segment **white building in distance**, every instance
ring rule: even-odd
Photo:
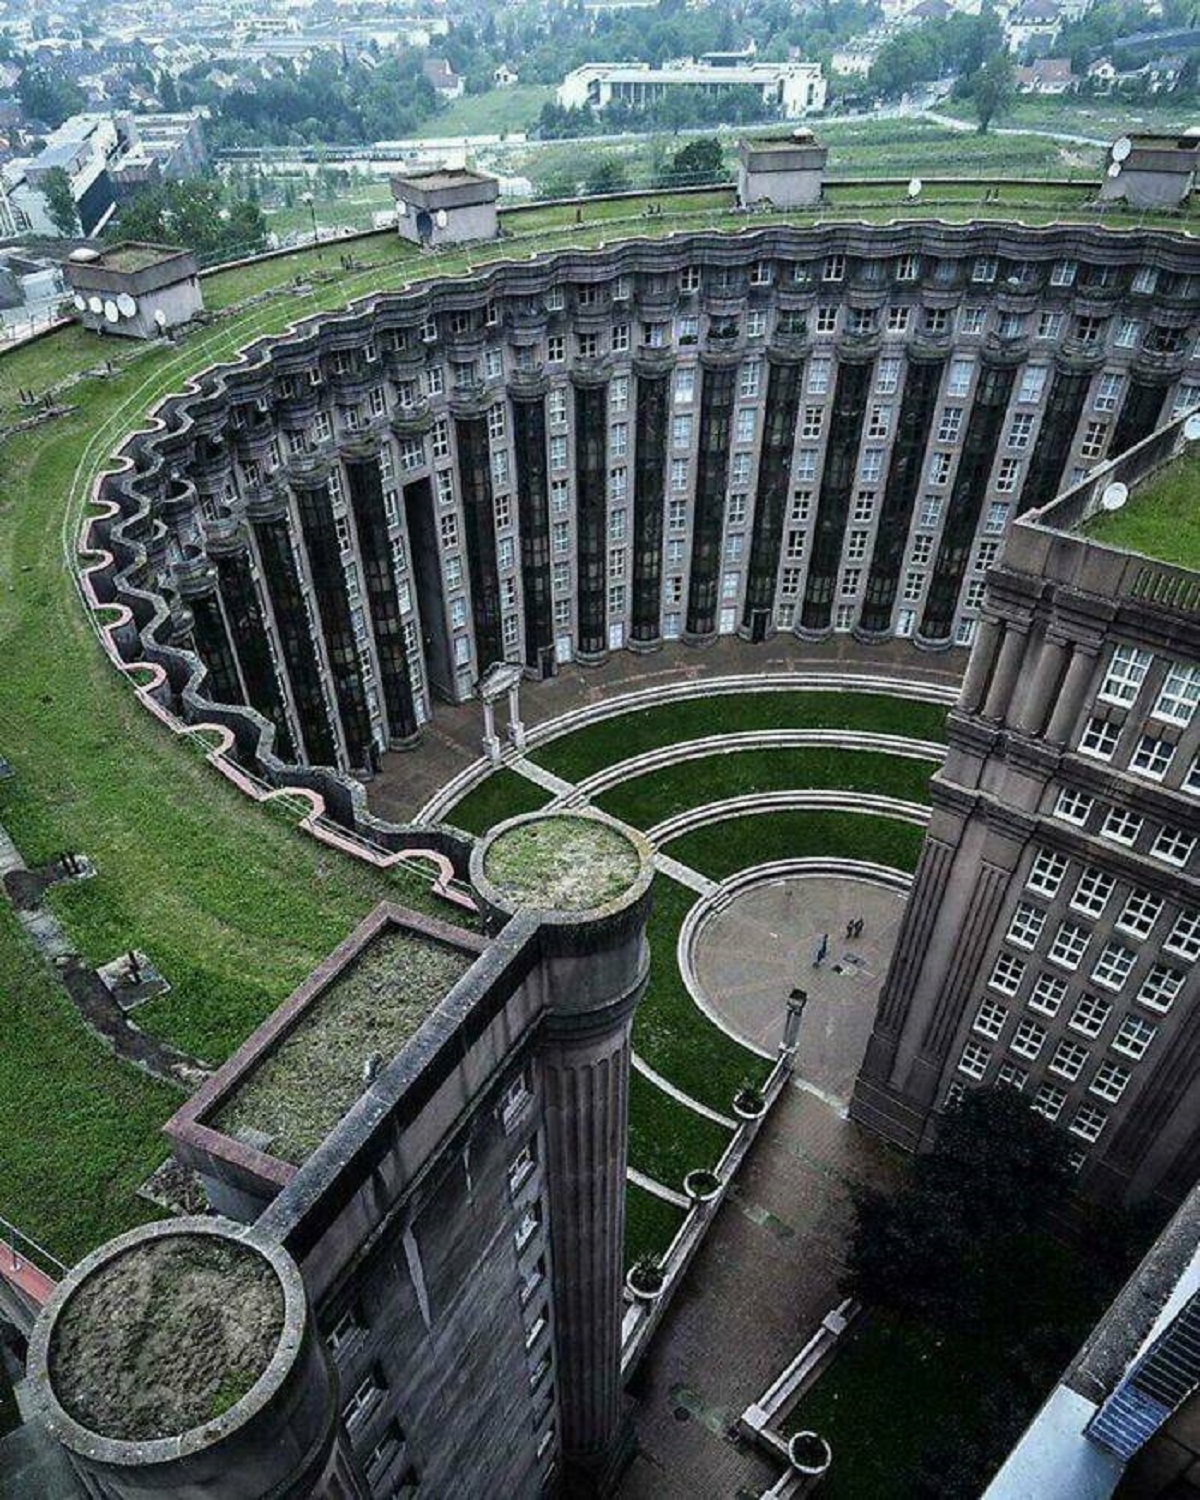
[[[583,65],[565,76],[556,93],[560,107],[604,109],[618,100],[636,108],[658,103],[672,90],[686,89],[715,93],[739,87],[757,88],[767,104],[778,105],[784,118],[797,119],[823,110],[826,100],[826,82],[819,62],[759,62],[719,65],[681,61],[654,68],[644,63],[603,63]]]

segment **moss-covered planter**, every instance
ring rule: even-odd
[[[809,1478],[821,1477],[828,1471],[832,1458],[831,1448],[827,1441],[817,1433],[806,1430],[794,1434],[788,1444],[789,1463],[794,1472]]]
[[[762,1091],[745,1081],[739,1088],[733,1099],[733,1108],[735,1115],[744,1120],[751,1121],[761,1118],[766,1111],[766,1101]]]
[[[632,1266],[626,1276],[626,1286],[634,1299],[646,1303],[653,1303],[661,1296],[665,1287],[666,1277],[659,1263],[651,1257],[643,1257]]]
[[[585,911],[600,909],[618,900],[635,885],[642,868],[641,850],[615,823],[590,816],[569,813],[530,817],[507,824],[490,840],[481,866],[494,887],[513,904],[542,910]]]
[[[713,1200],[721,1191],[722,1181],[716,1173],[706,1169],[699,1169],[688,1172],[684,1180],[684,1191],[694,1202],[703,1203]]]

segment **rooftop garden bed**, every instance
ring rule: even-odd
[[[72,1293],[54,1328],[49,1363],[56,1397],[66,1411],[88,1430],[113,1439],[142,1442],[181,1435],[214,1420],[247,1394],[265,1370],[277,1348],[284,1321],[284,1294],[274,1267],[257,1251],[230,1241],[193,1234],[177,1234],[146,1241],[105,1262]]]
[[[596,819],[558,813],[505,828],[487,847],[483,872],[504,898],[516,905],[545,910],[586,912],[613,902],[631,888],[642,867],[642,855],[630,838],[616,827]]]
[[[363,1073],[371,1059],[384,1066],[393,1059],[439,1001],[470,967],[475,957],[404,929],[392,928],[383,932],[310,1003],[298,1023],[236,1086],[231,1098],[217,1110],[211,1122],[230,1136],[249,1129],[269,1137],[268,1152],[297,1166],[307,1158],[362,1094],[368,1083]]]

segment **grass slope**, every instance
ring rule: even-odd
[[[647,928],[652,960],[647,989],[635,1015],[633,1038],[635,1050],[649,1065],[690,1096],[727,1115],[731,1113],[733,1097],[745,1077],[760,1083],[768,1075],[769,1064],[721,1031],[700,1012],[685,985],[676,958],[679,930],[696,897],[692,891],[660,874],[655,878],[653,911]],[[686,1169],[707,1163],[693,1160]]]
[[[496,824],[521,813],[534,811],[542,807],[550,800],[551,794],[518,773],[503,767],[494,772],[457,802],[447,816],[446,821],[470,833],[483,834]]]
[[[68,1264],[108,1237],[157,1215],[153,1207],[134,1198],[134,1191],[169,1153],[160,1128],[184,1096],[116,1059],[80,1022],[63,991],[33,949],[6,903],[0,902],[0,1137],[0,1214]]]
[[[681,1192],[686,1173],[699,1168],[714,1169],[732,1138],[732,1132],[682,1104],[635,1070],[631,1073],[629,1101],[629,1164],[665,1186]]]
[[[888,733],[939,742],[945,739],[946,706],[873,693],[830,691],[780,690],[722,694],[675,700],[606,719],[551,740],[533,752],[530,758],[568,781],[579,781],[619,761],[678,742],[718,734],[787,728],[837,728]]]
[[[665,1253],[683,1221],[684,1211],[632,1183],[626,1190],[625,1263],[628,1268],[644,1256],[652,1256],[658,1260]]]

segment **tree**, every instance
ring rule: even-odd
[[[606,156],[599,161],[588,174],[585,180],[584,189],[588,195],[597,195],[618,192],[627,189],[629,184],[628,173],[624,163],[616,157]]]
[[[994,53],[975,75],[972,91],[978,120],[979,133],[986,133],[993,119],[1002,116],[1010,107],[1014,92],[1013,66],[1011,56],[1005,49]]]
[[[865,1301],[965,1326],[987,1318],[997,1292],[1008,1284],[1005,1264],[1017,1257],[1016,1246],[1044,1233],[1054,1211],[1069,1196],[1073,1179],[1068,1163],[1069,1148],[1064,1134],[1031,1109],[1025,1099],[1013,1089],[973,1090],[944,1113],[934,1147],[916,1160],[907,1186],[891,1197],[869,1189],[856,1197],[856,1223],[849,1255],[848,1291]]]
[[[68,238],[77,235],[81,230],[69,175],[62,167],[53,167],[47,171],[43,183],[43,191],[46,201],[47,213],[59,234]]]
[[[71,115],[82,109],[86,101],[85,93],[70,79],[39,66],[32,66],[23,71],[17,85],[17,93],[26,116],[55,128]]]
[[[187,247],[200,254],[214,256],[252,253],[266,246],[266,223],[259,205],[238,199],[225,206],[219,184],[206,180],[172,182],[141,192],[122,208],[114,233],[118,237]]]
[[[664,185],[682,185],[717,182],[724,178],[724,156],[719,140],[715,137],[703,137],[693,140],[676,152],[665,175]]]

